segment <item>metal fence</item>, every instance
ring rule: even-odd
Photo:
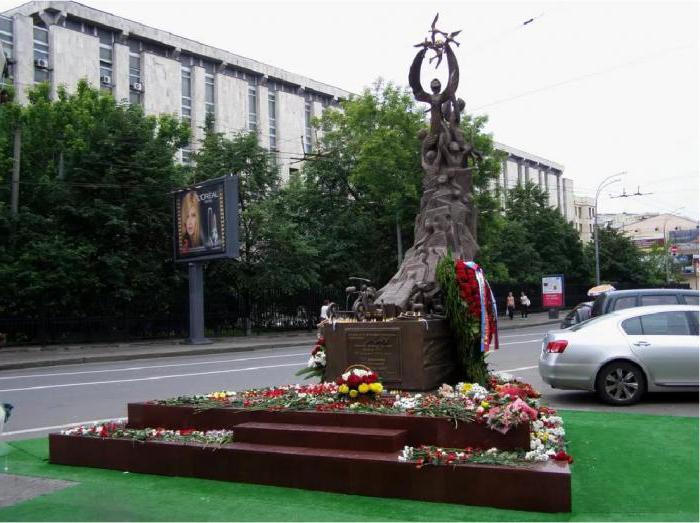
[[[31,317],[7,315],[0,317],[0,333],[4,333],[6,345],[108,342],[180,337],[186,337],[188,333],[187,296],[183,294],[176,305],[162,312],[153,312],[153,304],[143,303],[114,307],[103,304],[102,311],[91,314],[54,315],[49,310]],[[257,292],[255,297],[248,302],[240,295],[205,297],[205,319],[206,335],[212,337],[245,335],[247,331],[262,332],[307,329],[311,331],[319,321],[320,309],[324,299],[330,299],[344,308],[346,301],[344,290],[333,288],[316,288],[293,294],[286,294],[274,289]],[[525,292],[531,301],[530,311],[542,310],[540,286],[534,284],[493,284],[492,288],[501,315],[505,310],[505,303],[508,292],[513,292],[517,305],[521,290]],[[589,300],[586,294],[590,284],[568,284],[565,289],[566,308],[570,308],[580,302]],[[665,286],[624,284],[615,284],[618,289],[660,287]],[[667,287],[688,288],[686,284],[671,284]]]
[[[101,311],[91,315],[87,314],[57,315],[49,311],[30,316],[6,315],[0,317],[0,333],[4,333],[6,345],[109,342],[162,338],[185,337],[188,333],[188,309],[187,296],[183,295],[177,304],[162,312],[149,312],[149,303],[134,303],[128,307],[103,305]],[[308,289],[294,294],[286,294],[274,289],[257,292],[255,297],[247,301],[240,295],[205,298],[205,317],[206,335],[214,337],[244,335],[247,331],[260,332],[315,328],[319,320],[320,310],[324,299],[344,303],[344,292],[334,288]]]

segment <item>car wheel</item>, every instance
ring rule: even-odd
[[[599,373],[597,378],[596,389],[599,396],[604,402],[615,405],[629,405],[638,402],[644,393],[646,388],[646,380],[643,373],[639,367],[628,362],[622,361],[612,362],[603,367]]]

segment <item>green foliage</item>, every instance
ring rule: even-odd
[[[309,236],[295,224],[294,214],[299,211],[293,199],[293,192],[280,191],[280,179],[278,167],[268,151],[259,146],[255,133],[241,133],[229,139],[219,133],[215,133],[210,127],[207,131],[201,148],[195,156],[196,166],[193,172],[194,181],[201,181],[231,173],[239,173],[240,221],[241,256],[239,260],[220,261],[209,266],[207,279],[208,293],[221,296],[234,293],[242,294],[248,303],[262,290],[274,288],[284,292],[291,292],[313,286],[318,283],[317,268],[314,261],[316,250]]]
[[[492,218],[491,227],[482,245],[481,264],[486,267],[492,280],[502,282],[518,282],[537,283],[543,274],[554,273],[564,273],[570,282],[579,282],[588,281],[589,271],[578,234],[571,224],[567,223],[558,210],[549,206],[546,193],[533,183],[529,182],[523,186],[517,186],[508,192],[506,200],[506,210],[503,216]]]
[[[488,380],[488,369],[484,355],[480,348],[480,324],[478,320],[472,317],[465,302],[461,298],[456,278],[455,263],[451,252],[441,259],[436,268],[436,277],[444,295],[447,317],[456,347],[457,357],[462,370],[461,378],[473,383],[478,383],[486,387]]]
[[[632,240],[617,230],[607,227],[598,229],[600,273],[601,282],[626,282],[638,284],[651,283],[662,283],[665,279],[662,262],[651,262],[645,254],[639,250]],[[595,272],[595,250],[594,243],[590,242],[586,247],[586,256],[591,272]]]
[[[56,101],[50,101],[48,85],[39,85],[30,92],[30,104],[25,107],[14,106],[6,110],[12,113],[15,125],[21,124],[22,140],[20,206],[16,219],[9,214],[9,189],[1,195],[4,203],[0,208],[0,281],[4,281],[0,307],[9,311],[31,315],[42,311],[68,315],[95,314],[108,302],[115,313],[135,301],[152,304],[150,313],[167,303],[179,279],[172,269],[171,206],[169,190],[182,183],[182,174],[171,158],[187,139],[190,130],[173,117],[145,117],[141,108],[117,105],[113,98],[81,82],[73,95],[60,89]],[[0,165],[11,163],[13,125],[0,125]]]
[[[381,286],[395,273],[397,266],[397,246],[396,229],[399,225],[404,253],[413,243],[414,221],[420,205],[423,172],[420,161],[420,141],[417,133],[426,126],[425,113],[415,103],[410,92],[379,80],[359,96],[343,102],[342,111],[328,109],[316,123],[322,135],[317,158],[307,161],[299,180],[293,180],[284,191],[293,194],[299,210],[295,215],[301,229],[309,232],[319,252],[321,282],[341,287],[346,285],[348,276],[364,276]],[[462,124],[467,137],[472,139],[484,158],[476,162],[474,180],[475,198],[483,212],[484,222],[489,223],[497,201],[487,190],[488,182],[499,174],[500,162],[493,148],[492,138],[482,132],[487,118],[463,116]]]

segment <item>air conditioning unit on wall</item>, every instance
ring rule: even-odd
[[[38,68],[44,69],[48,69],[49,65],[47,59],[40,58],[34,60],[35,66]]]
[[[100,80],[102,84],[111,85],[112,83],[112,77],[107,75],[102,75],[100,78]]]
[[[131,83],[130,88],[134,91],[139,92],[143,92],[144,88],[143,84],[140,82],[133,82],[135,83]]]

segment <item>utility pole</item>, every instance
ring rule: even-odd
[[[396,210],[396,225],[397,247],[397,267],[400,268],[403,260],[403,252],[401,231],[400,224],[399,216],[399,212]]]
[[[626,170],[612,175],[605,178],[599,185],[596,191],[594,209],[594,236],[595,258],[595,266],[596,286],[600,284],[600,273],[599,250],[598,223],[598,200],[601,190],[606,187],[620,181],[620,178],[612,179],[614,178],[626,174]]]
[[[15,130],[14,135],[13,167],[11,185],[11,216],[16,217],[18,213],[19,193],[20,168],[21,152],[21,127],[18,125]]]

